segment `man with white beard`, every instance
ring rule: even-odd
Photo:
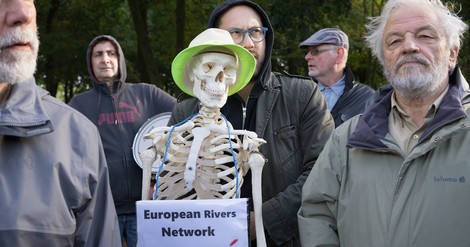
[[[449,5],[442,4],[440,0],[389,0],[385,5],[380,16],[374,18],[365,26],[368,30],[366,40],[373,53],[381,63],[390,87],[382,92],[362,114],[345,123],[334,131],[306,181],[302,193],[302,203],[298,216],[302,246],[310,246],[470,246],[470,235],[461,230],[470,228],[470,196],[470,162],[468,158],[467,149],[470,144],[470,96],[467,83],[456,64],[463,36],[468,27],[452,10]]]
[[[109,185],[108,171],[99,134],[95,126],[85,117],[50,95],[36,84],[34,77],[39,44],[37,30],[35,5],[33,0],[0,0],[0,199],[0,246],[121,246],[118,222]]]

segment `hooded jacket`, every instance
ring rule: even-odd
[[[331,113],[334,119],[336,128],[345,121],[358,114],[362,113],[365,108],[367,100],[373,96],[375,91],[367,85],[360,83],[356,81],[351,69],[349,66],[346,66],[344,70],[345,74],[345,87],[343,92],[338,99],[338,100],[331,111]]]
[[[217,18],[228,9],[236,5],[246,5],[251,7],[259,14],[264,26],[268,28],[265,39],[266,43],[265,58],[257,78],[251,79],[256,83],[252,90],[249,101],[256,102],[251,116],[249,110],[245,112],[247,108],[238,94],[231,95],[221,110],[236,129],[244,128],[256,132],[258,136],[268,142],[260,146],[260,151],[268,161],[264,165],[262,177],[263,218],[268,246],[300,246],[298,235],[297,212],[300,206],[301,188],[307,176],[334,127],[334,123],[322,95],[315,82],[308,77],[290,76],[277,73],[271,71],[271,56],[274,39],[273,29],[266,13],[256,4],[250,1],[241,0],[229,0],[221,4],[214,9],[209,21],[209,27],[217,27]],[[169,124],[175,124],[185,119],[193,113],[198,112],[198,100],[194,98],[188,98],[178,103],[173,112]],[[251,188],[250,179],[245,178],[242,190],[242,194],[246,187]]]
[[[102,35],[91,41],[87,53],[87,66],[93,86],[92,90],[76,95],[68,104],[81,112],[97,126],[102,140],[110,175],[111,188],[118,215],[135,213],[135,202],[141,200],[142,180],[142,170],[133,158],[132,147],[135,136],[143,124],[150,118],[160,113],[171,112],[176,101],[173,97],[154,85],[143,83],[134,84],[125,82],[127,74],[124,55],[118,42],[112,36]],[[115,47],[118,54],[119,72],[119,78],[114,84],[113,92],[110,92],[108,86],[103,83],[99,83],[94,75],[91,62],[91,54],[94,46],[103,40],[110,41]]]
[[[0,170],[0,246],[48,246],[53,247],[76,246],[102,247],[121,246],[118,221],[109,186],[108,170],[99,134],[95,126],[81,114],[53,97],[47,92],[36,85],[32,78],[27,82],[15,84],[8,101],[0,107]]]
[[[449,89],[417,144],[408,155],[404,154],[391,136],[388,130],[388,119],[391,109],[391,101],[392,89],[376,98],[375,103],[369,106],[362,115],[357,116],[346,122],[335,130],[304,185],[302,197],[302,204],[299,214],[299,226],[303,246],[382,246],[386,247],[417,246],[437,247],[442,246],[470,246],[470,237],[465,230],[470,228],[470,215],[468,211],[470,204],[470,184],[467,180],[470,176],[470,164],[466,148],[470,145],[470,96],[467,83],[460,73],[459,69],[455,69],[449,80]]]

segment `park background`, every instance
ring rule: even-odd
[[[127,63],[127,82],[145,82],[154,84],[175,96],[182,93],[173,82],[171,75],[171,64],[175,56],[186,47],[195,36],[205,29],[211,12],[223,0],[36,0],[39,32],[41,42],[36,77],[38,83],[56,97],[67,103],[76,94],[90,88],[91,84],[86,65],[86,52],[90,41],[97,35],[106,34],[114,36],[121,44]],[[320,29],[327,27],[335,27],[343,30],[349,37],[350,48],[348,64],[352,67],[358,81],[367,84],[376,89],[386,83],[381,73],[382,69],[365,44],[363,37],[366,32],[364,26],[370,16],[377,16],[387,0],[255,0],[270,16],[274,30],[275,38],[273,56],[273,71],[284,71],[291,74],[307,75],[307,67],[304,59],[305,50],[298,48],[298,44]],[[466,78],[470,78],[470,41],[467,33],[459,57],[459,65]],[[470,0],[455,0],[448,3],[468,23],[470,16]]]

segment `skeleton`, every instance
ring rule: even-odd
[[[265,162],[264,158],[258,151],[258,147],[265,142],[253,132],[244,130],[234,130],[232,126],[220,112],[220,108],[226,103],[229,89],[237,80],[237,58],[232,55],[216,52],[208,52],[194,56],[188,63],[186,71],[187,80],[193,83],[193,92],[202,104],[199,114],[178,125],[168,127],[164,126],[155,128],[144,137],[153,140],[153,148],[146,150],[140,154],[143,170],[143,183],[142,200],[148,200],[153,162],[157,159],[158,171],[156,177],[156,186],[153,199],[185,199],[240,198],[238,190],[242,185],[244,176],[251,168],[252,175],[253,201],[257,241],[257,246],[266,246],[262,218],[261,206],[262,202],[261,193],[261,172]]]

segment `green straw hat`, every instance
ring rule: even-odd
[[[188,80],[186,65],[191,58],[199,54],[213,51],[216,52],[222,52],[236,55],[238,62],[238,66],[237,80],[229,89],[228,96],[234,94],[247,85],[253,75],[256,65],[256,60],[250,52],[244,48],[234,43],[232,38],[229,32],[225,30],[216,28],[209,28],[204,31],[194,38],[186,49],[182,50],[174,59],[172,63],[172,75],[175,82],[182,91],[194,97],[193,88],[193,83]]]

